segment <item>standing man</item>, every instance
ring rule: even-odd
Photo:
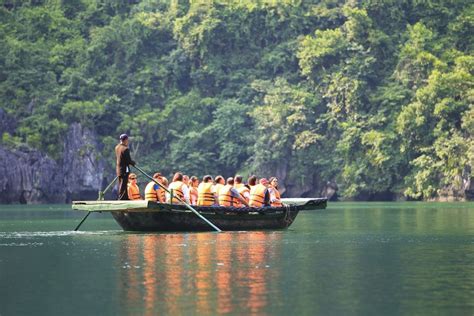
[[[119,186],[118,195],[118,200],[129,200],[127,189],[128,179],[130,171],[129,165],[135,166],[135,162],[130,158],[130,152],[128,146],[129,140],[127,134],[123,134],[119,136],[120,142],[115,148],[116,158],[116,171],[118,178],[118,188]]]

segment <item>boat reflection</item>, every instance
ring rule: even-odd
[[[181,234],[149,234],[145,235],[135,234],[126,235],[123,241],[119,258],[121,268],[117,282],[123,311],[153,315],[158,313],[179,314],[184,311],[195,314],[219,314],[236,313],[261,314],[268,305],[270,283],[279,279],[278,271],[272,270],[272,263],[279,258],[281,232],[228,232],[219,234],[211,233]]]

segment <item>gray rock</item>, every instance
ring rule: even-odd
[[[25,147],[18,150],[9,150],[0,146],[0,176],[0,203],[59,203],[64,201],[63,179],[60,166],[55,161],[39,151],[30,149]]]
[[[102,186],[104,178],[105,161],[101,158],[100,151],[101,145],[97,138],[96,134],[89,129],[82,127],[79,123],[71,124],[64,143],[64,150],[62,167],[65,181],[63,190],[66,196],[66,203],[75,200],[95,200],[98,196],[98,192]]]
[[[95,200],[98,196],[98,191],[103,187],[105,163],[99,154],[100,146],[97,137],[91,130],[84,128],[79,124],[72,124],[65,137],[63,160],[59,163],[40,151],[23,146],[15,149],[8,149],[0,146],[0,199],[0,203],[68,203],[72,200]]]
[[[325,181],[315,174],[304,175],[301,179],[290,179],[288,172],[289,164],[287,161],[283,161],[273,171],[275,175],[279,180],[279,192],[286,197],[326,197],[329,199],[337,198],[338,185],[333,181]]]

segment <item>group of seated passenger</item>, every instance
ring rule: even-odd
[[[246,184],[244,184],[242,176],[238,175],[234,177],[230,177],[225,181],[223,177],[219,175],[214,179],[209,174],[203,177],[202,182],[195,176],[189,177],[180,172],[176,172],[173,177],[171,183],[160,173],[155,173],[153,176],[154,181],[150,181],[145,187],[144,196],[145,200],[153,201],[164,203],[182,204],[185,202],[192,205],[203,206],[249,207],[254,207],[258,208],[268,206],[279,207],[283,206],[278,188],[278,182],[277,178],[273,177],[269,180],[262,178],[257,181],[257,176],[250,176]],[[142,196],[138,187],[136,174],[132,173],[129,175],[128,194],[130,200],[141,200]]]

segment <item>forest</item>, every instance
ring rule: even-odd
[[[15,122],[14,127],[0,135],[0,145],[13,150],[22,146],[38,149],[58,161],[64,156],[62,140],[69,125],[77,123],[94,131],[101,141],[100,153],[113,168],[115,161],[113,150],[121,133],[130,134],[132,156],[140,166],[167,174],[180,169],[191,175],[284,175],[284,184],[312,185],[329,182],[337,183],[340,199],[374,199],[388,195],[413,200],[430,200],[446,194],[458,194],[473,177],[474,155],[474,3],[467,0],[274,0],[185,1],[144,0],[2,0],[0,6],[0,106]]]

